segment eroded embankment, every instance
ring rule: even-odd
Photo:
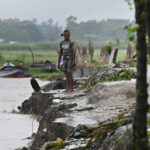
[[[31,97],[23,103],[21,108],[21,112],[26,113],[33,113],[42,117],[39,124],[39,128],[29,149],[32,150],[40,150],[43,146],[45,142],[52,141],[56,140],[58,137],[64,140],[66,140],[64,144],[68,143],[64,149],[79,149],[79,147],[83,147],[87,146],[87,145],[90,140],[90,134],[94,132],[98,129],[101,131],[100,125],[103,125],[107,123],[115,120],[115,121],[119,118],[120,114],[128,114],[127,117],[132,115],[131,107],[135,102],[135,80],[130,81],[120,81],[103,83],[99,82],[89,89],[76,90],[76,91],[70,93],[66,93],[62,90],[55,88],[55,90],[49,90],[45,93],[33,93]],[[117,69],[113,72],[120,74],[121,69]],[[100,78],[104,72],[104,71],[100,72],[102,73],[98,72]],[[116,128],[116,124],[118,127],[118,122],[111,127]],[[101,142],[101,146],[103,144],[104,149],[106,148],[105,144]],[[104,139],[107,137],[105,132],[103,139],[106,142]],[[96,143],[98,144],[93,147],[100,146],[100,143]],[[102,131],[106,131],[110,128],[106,128]],[[124,125],[128,123],[124,122],[121,124]],[[99,76],[94,74],[96,78]],[[87,129],[83,129],[84,126]],[[94,81],[94,78],[91,79]],[[73,142],[76,141],[76,144]]]

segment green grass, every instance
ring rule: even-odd
[[[117,62],[122,61],[125,59],[126,54],[126,50],[120,50],[118,51]]]
[[[30,51],[27,50],[23,51],[17,51],[19,50],[15,51],[14,50],[12,51],[0,51],[0,65],[1,65],[6,61],[10,61],[14,63],[17,63],[17,61],[20,62],[27,64],[28,63],[32,63],[32,59]],[[57,51],[51,50],[48,51],[44,50],[46,51],[42,50],[35,50],[34,52],[33,50],[35,62],[38,62],[48,60],[54,63],[56,62],[58,57],[57,55]]]
[[[12,61],[10,62],[16,63],[18,61],[26,64],[27,63],[32,63],[32,59],[30,51],[26,50],[22,51],[23,50],[18,51],[20,50],[13,50],[7,51],[1,50],[0,53],[0,65],[1,65],[6,61]],[[38,62],[48,60],[54,63],[56,63],[58,57],[57,52],[58,51],[52,50],[35,50],[33,51],[34,55],[35,62]],[[125,59],[126,50],[125,52],[125,50],[121,50],[118,52],[117,61],[121,61]],[[93,61],[94,60],[93,64],[94,63],[100,64],[98,62],[99,60],[100,52],[99,50],[95,50]]]
[[[63,75],[63,73],[62,72],[58,70],[55,72],[50,73],[46,72],[44,72],[42,68],[29,68],[29,72],[31,76],[35,78],[39,78],[43,80],[52,80],[58,77],[62,77]]]

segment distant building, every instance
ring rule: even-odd
[[[9,44],[14,44],[18,43],[18,41],[9,41]]]
[[[1,43],[5,40],[2,39],[0,39],[0,43]]]

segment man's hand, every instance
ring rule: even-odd
[[[74,68],[76,65],[76,63],[74,62],[72,64]]]
[[[58,68],[59,70],[60,68],[60,64],[59,62],[57,66]]]
[[[59,70],[60,68],[60,62],[58,62],[57,67]]]

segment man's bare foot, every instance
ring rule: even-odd
[[[69,89],[68,92],[73,92],[74,90],[73,89]]]
[[[64,92],[68,92],[70,90],[67,89],[66,88]]]

